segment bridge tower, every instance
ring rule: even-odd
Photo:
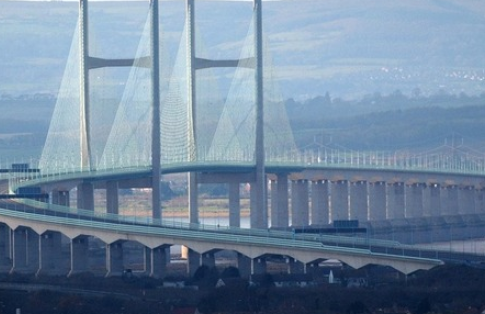
[[[254,94],[256,105],[256,133],[254,161],[255,163],[255,180],[251,184],[251,227],[259,227],[264,228],[268,227],[267,216],[266,181],[264,143],[263,121],[263,51],[262,28],[262,0],[253,0],[254,28],[254,55],[246,60],[214,60],[199,58],[196,56],[195,33],[195,0],[186,0],[186,25],[188,30],[186,41],[188,56],[187,61],[188,77],[187,81],[188,83],[187,90],[189,105],[189,113],[192,120],[192,128],[189,132],[189,142],[196,143],[197,139],[196,128],[195,124],[196,118],[196,71],[202,69],[220,67],[236,67],[243,63],[248,65],[248,67],[254,69],[255,88]],[[197,188],[198,181],[197,174],[193,172],[189,174],[189,208],[190,222],[194,223],[198,223],[198,210],[197,201],[198,197]],[[192,160],[197,160],[197,152],[195,148],[189,157]]]
[[[128,67],[137,66],[151,69],[152,83],[152,93],[151,97],[152,101],[152,150],[151,154],[152,160],[152,194],[153,218],[160,218],[161,214],[160,207],[161,203],[160,198],[160,180],[161,176],[160,155],[160,100],[159,77],[159,23],[158,0],[150,0],[150,26],[151,34],[150,47],[151,54],[137,59],[106,59],[89,56],[89,19],[88,0],[79,0],[79,24],[80,34],[79,38],[80,52],[80,122],[81,145],[80,149],[81,155],[81,168],[85,170],[94,170],[91,149],[90,121],[89,70],[104,67]]]

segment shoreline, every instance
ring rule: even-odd
[[[203,211],[199,211],[199,218],[229,218],[229,212],[227,211],[216,212],[212,211],[207,211],[201,210]],[[162,211],[162,218],[188,218],[189,214],[188,210],[182,210],[174,212],[174,211]],[[145,210],[141,212],[138,212],[132,209],[126,210],[120,209],[120,214],[123,215],[139,217],[149,217],[151,212]],[[241,218],[246,218],[250,216],[249,210],[243,210],[239,213]]]

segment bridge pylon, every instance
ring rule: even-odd
[[[150,56],[143,56],[139,58],[123,59],[106,59],[89,56],[89,17],[88,0],[79,0],[79,24],[80,34],[79,38],[80,84],[80,127],[81,145],[80,149],[81,157],[81,169],[86,170],[94,170],[94,165],[91,146],[91,140],[89,82],[89,70],[104,67],[130,67],[137,66],[151,69],[152,93],[151,97],[152,117],[152,150],[151,154],[152,164],[152,196],[153,218],[161,218],[160,183],[161,177],[160,154],[160,91],[159,84],[160,80],[159,67],[159,23],[158,0],[150,0],[150,28],[151,32],[150,49]]]
[[[195,33],[195,0],[186,0],[186,19],[187,35],[186,42],[187,56],[188,82],[187,90],[189,106],[189,118],[191,119],[188,142],[193,144],[193,149],[189,151],[189,160],[193,161],[197,160],[196,109],[196,71],[201,69],[221,67],[237,67],[243,63],[248,67],[254,69],[255,88],[254,93],[254,97],[256,105],[256,128],[254,160],[255,164],[255,180],[251,183],[251,227],[264,228],[268,226],[266,191],[266,179],[265,166],[263,114],[264,101],[263,80],[263,50],[262,27],[262,0],[253,0],[254,28],[254,55],[246,59],[232,60],[214,60],[202,58],[198,58],[196,54]],[[191,223],[198,223],[198,210],[197,201],[198,197],[197,188],[198,181],[196,172],[190,172],[188,181],[189,183],[189,214]]]

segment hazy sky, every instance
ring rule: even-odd
[[[53,1],[57,2],[80,1],[78,0],[6,0],[9,1]],[[91,2],[95,1],[98,2],[103,2],[112,1],[116,2],[123,1],[150,1],[148,0],[88,0]],[[199,1],[242,1],[251,2],[254,0],[196,0]],[[269,1],[297,1],[297,0],[263,0],[264,2]],[[158,0],[161,1],[186,1],[184,0]],[[299,0],[298,1],[302,1],[303,0]]]

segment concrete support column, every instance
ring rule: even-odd
[[[331,181],[331,221],[340,220],[349,220],[349,213],[348,190],[348,181],[344,180],[340,180],[336,181]]]
[[[275,227],[276,226],[278,222],[277,221],[278,219],[276,215],[277,215],[277,200],[278,198],[277,183],[276,179],[270,179],[269,185],[270,195],[269,194],[270,199],[270,203],[268,204],[269,212],[269,222],[271,227]]]
[[[462,214],[471,214],[475,213],[475,190],[474,186],[464,186],[459,188],[458,194],[459,198],[459,213]]]
[[[406,186],[406,218],[410,218],[421,217],[423,216],[423,190],[426,185],[419,183],[414,183]]]
[[[391,219],[400,219],[405,218],[405,186],[403,182],[397,182],[389,184],[388,191],[387,189],[388,195],[388,217]]]
[[[249,278],[251,274],[252,268],[251,258],[241,254],[242,253],[237,253],[237,267],[239,271],[241,278]]]
[[[457,186],[453,185],[448,185],[444,187],[443,187],[441,195],[442,213],[444,215],[455,215],[459,213],[458,193],[458,189]]]
[[[266,209],[266,205],[261,206],[261,202],[258,198],[262,192],[261,190],[264,189],[263,195],[267,194],[265,181],[262,188],[255,182],[250,183],[250,228],[267,229],[268,227],[268,219]],[[266,201],[263,203],[266,204]]]
[[[319,275],[319,262],[310,262],[305,265],[305,273],[316,276]]]
[[[198,178],[197,173],[191,171],[188,175],[188,183],[189,189],[188,193],[189,198],[188,203],[189,201],[189,222],[194,224],[198,224],[199,222],[198,199]]]
[[[37,273],[37,275],[44,273],[52,275],[65,275],[68,273],[67,264],[63,261],[62,256],[62,245],[61,241],[62,237],[61,233],[48,231],[41,235],[39,239],[39,252],[40,256],[39,261],[39,267]]]
[[[387,218],[386,207],[386,183],[382,181],[377,181],[369,183],[369,220],[384,220]]]
[[[19,227],[13,233],[13,262],[11,272],[34,273],[38,270],[39,266],[39,235],[30,229]]]
[[[288,269],[288,273],[291,274],[301,274],[305,273],[305,264],[291,257],[290,257],[288,258],[287,259]]]
[[[427,201],[424,202],[428,205],[424,207],[429,209],[424,211],[426,212],[425,213],[432,217],[439,217],[441,214],[441,188],[439,184],[437,183],[432,183],[428,185],[427,190]]]
[[[295,227],[304,227],[309,225],[309,206],[308,183],[306,180],[297,180],[292,182],[292,221],[291,225]]]
[[[0,271],[5,269],[10,270],[12,266],[12,254],[11,256],[12,248],[12,232],[8,225],[0,223]]]
[[[160,246],[152,249],[145,246],[145,271],[150,277],[157,278],[162,278],[167,269],[167,265],[169,262],[170,251],[170,247]]]
[[[232,227],[240,227],[240,187],[239,183],[229,183],[229,226]]]
[[[214,268],[216,266],[215,261],[215,256],[213,252],[206,252],[201,255],[201,264],[210,268]]]
[[[266,271],[266,261],[265,259],[260,257],[261,258],[258,258],[252,259],[252,274],[257,274],[255,275],[264,274]]]
[[[350,193],[349,197],[350,207],[349,209],[350,213],[350,219],[356,219],[360,221],[368,221],[368,214],[367,191],[367,181],[354,181],[350,183]]]
[[[13,231],[13,263],[11,272],[20,272],[25,271],[28,265],[27,256],[27,229],[20,227]]]
[[[311,200],[311,224],[316,226],[321,225],[325,225],[329,223],[329,202],[328,181],[324,180],[312,181]]]
[[[272,187],[271,210],[271,227],[280,228],[287,228],[289,225],[289,217],[288,194],[288,178],[287,174],[278,174],[277,179]]]
[[[79,184],[77,188],[77,208],[79,209],[94,210],[94,188],[92,183],[88,182],[84,182],[80,184]]]
[[[89,249],[89,240],[88,236],[81,235],[75,238],[71,239],[70,246],[70,253],[71,255],[70,260],[71,268],[69,273],[69,277],[74,274],[88,271],[89,261],[88,255]]]
[[[53,204],[70,207],[70,193],[68,190],[64,190],[54,189],[51,194],[52,196],[52,204]]]
[[[193,276],[197,270],[201,265],[201,255],[197,252],[189,248],[187,248],[187,272],[190,277],[194,277]]]
[[[106,182],[106,197],[107,213],[114,214],[119,214],[119,198],[118,181],[110,181]]]
[[[106,245],[106,266],[107,272],[106,277],[113,276],[121,276],[124,270],[123,247],[123,241],[117,241]]]
[[[479,188],[475,190],[475,212],[478,213],[484,213],[485,211],[485,189],[483,188]]]

